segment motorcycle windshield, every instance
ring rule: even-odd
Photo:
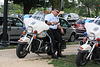
[[[100,38],[100,26],[94,23],[85,23],[85,25],[86,31],[89,36],[91,36],[91,32],[92,33],[95,35],[95,39]]]
[[[35,25],[35,22],[36,24],[35,19],[31,18],[25,18],[23,22],[26,28],[32,23],[34,23]]]
[[[41,21],[31,18],[26,18],[24,21],[26,28],[29,26],[31,26],[33,29],[34,32],[36,29],[38,34],[45,30],[48,30],[49,28],[49,27],[45,22]]]

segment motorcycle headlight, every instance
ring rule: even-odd
[[[30,25],[27,29],[28,34],[29,33],[32,33],[33,29]]]
[[[92,33],[89,34],[89,39],[91,40],[95,39],[95,35]]]

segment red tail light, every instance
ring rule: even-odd
[[[74,22],[73,26],[76,27],[77,26]]]
[[[100,38],[95,39],[98,41],[100,41]]]
[[[34,33],[37,34],[37,30],[35,30]]]

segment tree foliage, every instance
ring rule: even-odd
[[[8,8],[9,14],[15,13],[18,14],[25,13],[23,14],[33,13],[38,10],[43,11],[44,9],[44,3],[46,5],[46,8],[51,7],[52,9],[57,8],[61,9],[61,0],[49,0],[49,2],[46,2],[46,4],[43,2],[46,0],[8,0],[14,2],[10,4],[9,3]],[[100,8],[99,4],[100,6],[100,1],[98,0],[77,0],[79,2],[76,2],[76,0],[70,0],[72,1],[70,2],[67,0],[62,0],[65,2],[63,8],[64,12],[67,13],[76,13],[80,15],[81,16],[86,16],[91,17],[89,16],[95,17],[93,16],[98,16],[100,14],[99,10],[100,12]],[[3,8],[2,7],[1,12],[3,12]]]
[[[85,6],[86,10],[87,8],[88,17],[90,17],[90,13],[94,11],[95,12],[95,16],[98,16],[99,11],[100,7],[99,8],[100,0],[78,0],[80,4],[81,3],[82,3],[81,6]]]
[[[22,14],[23,12],[23,7],[20,7],[22,6],[15,4],[11,3],[9,4],[8,5],[8,14]],[[0,11],[3,15],[4,9],[4,5],[0,6],[2,7],[0,10]]]
[[[24,7],[23,12],[24,10],[24,14],[30,13],[29,12],[33,6],[35,8],[39,7],[43,7],[44,1],[45,0],[11,0],[9,1],[13,1],[14,4],[19,4]]]
[[[13,1],[14,4],[19,4],[24,7],[23,12],[24,10],[24,14],[30,13],[28,12],[32,9],[30,8],[35,8],[33,9],[40,7],[44,7],[44,3],[45,5],[44,1],[46,0],[11,0],[9,1]],[[60,8],[61,4],[61,0],[49,0],[49,2],[46,2],[46,7],[49,6],[47,7],[52,7],[52,9],[57,8],[61,9]]]

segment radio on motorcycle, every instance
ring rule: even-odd
[[[80,43],[80,45],[78,49],[78,53],[76,57],[76,65],[79,66],[83,66],[87,64],[88,62],[88,61],[92,60],[99,64],[100,64],[100,45],[99,47],[100,43],[100,26],[94,23],[85,23],[86,32],[85,35],[86,35],[84,39],[83,38],[83,43]]]

